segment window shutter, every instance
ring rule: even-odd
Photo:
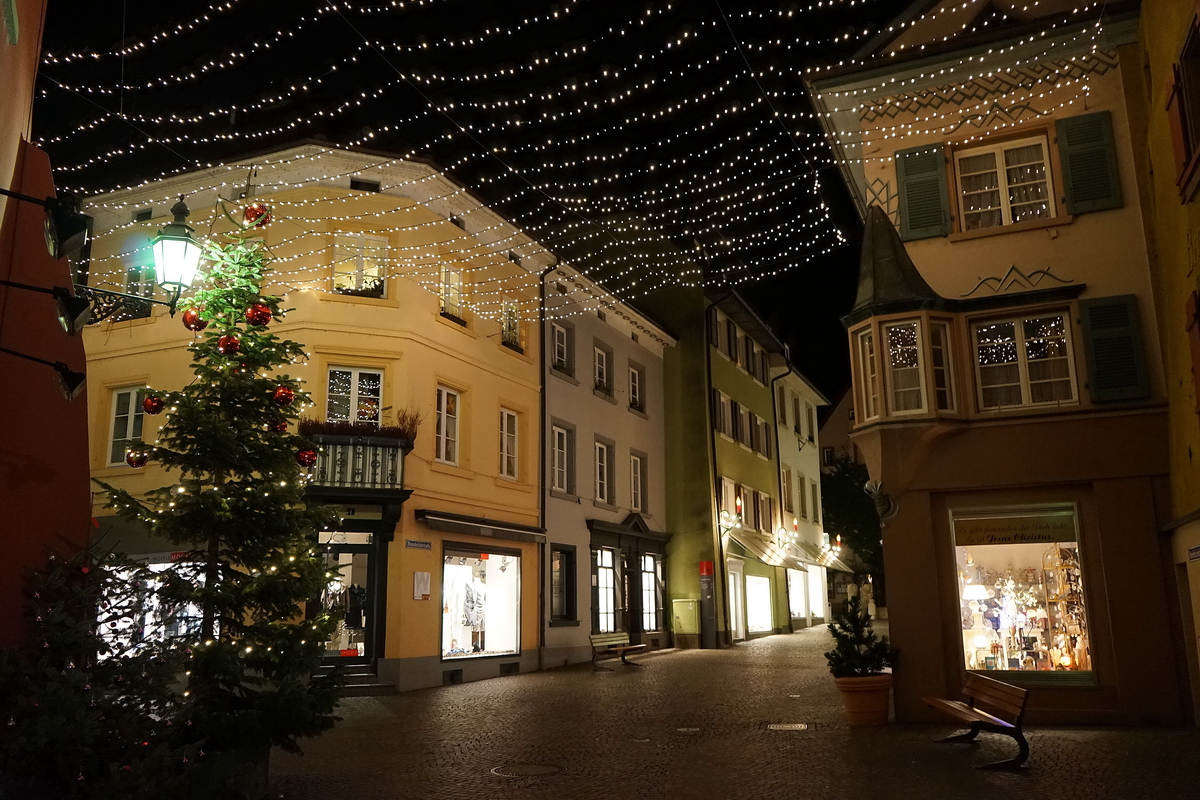
[[[1088,359],[1089,391],[1093,402],[1105,402],[1146,398],[1149,394],[1148,378],[1142,347],[1135,295],[1117,296],[1081,301],[1080,307]]]
[[[1056,124],[1058,146],[1063,170],[1066,213],[1077,214],[1122,207],[1123,200],[1117,167],[1110,111],[1095,113],[1058,120]]]
[[[942,144],[936,144],[896,151],[895,162],[899,195],[900,233],[902,239],[906,241],[946,235],[950,232],[950,219],[943,149]]]

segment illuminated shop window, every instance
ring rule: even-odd
[[[515,654],[519,652],[520,584],[520,557],[518,553],[472,550],[457,546],[447,546],[444,557],[442,592],[443,607],[441,643],[443,660]]]
[[[643,631],[657,631],[663,629],[663,614],[662,601],[663,593],[662,564],[661,555],[647,554],[640,557],[641,565],[641,577],[642,625]]]
[[[745,582],[747,630],[753,633],[764,633],[773,631],[771,584],[770,578],[764,576],[746,575]]]
[[[967,669],[1052,672],[1084,672],[1092,670],[1092,657],[1086,613],[1075,511],[1056,509],[1005,515],[955,515],[953,522],[964,660]]]

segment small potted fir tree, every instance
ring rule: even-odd
[[[841,696],[851,726],[885,725],[888,721],[890,692],[892,685],[891,669],[896,655],[886,636],[878,638],[872,628],[871,618],[858,597],[851,597],[845,612],[837,615],[828,627],[836,642],[834,649],[824,654]]]

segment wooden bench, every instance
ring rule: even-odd
[[[602,653],[619,653],[621,662],[627,666],[643,666],[639,664],[628,662],[626,657],[629,652],[647,648],[646,644],[630,644],[628,632],[614,632],[590,635],[592,651],[592,665],[594,670],[608,670],[597,665],[597,658]]]
[[[968,671],[961,691],[967,698],[967,702],[928,697],[923,699],[926,704],[970,725],[969,732],[939,740],[943,743],[973,742],[981,730],[1011,736],[1019,745],[1019,752],[1014,758],[980,766],[980,768],[1017,768],[1022,766],[1028,758],[1030,748],[1022,731],[1022,719],[1027,700],[1028,690]],[[1012,723],[978,707],[984,705],[992,710],[1013,717]]]

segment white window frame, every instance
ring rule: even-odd
[[[820,484],[816,481],[811,481],[812,501],[812,515],[811,519],[814,524],[819,524],[821,516],[820,511]]]
[[[437,391],[435,446],[435,459],[440,463],[455,465],[459,463],[461,439],[460,432],[462,401],[461,392],[439,384]],[[449,413],[447,399],[454,397],[454,414]]]
[[[326,406],[325,419],[329,422],[339,422],[344,420],[333,420],[330,415],[330,398],[335,396],[347,398],[350,417],[345,422],[371,424],[378,427],[381,422],[383,403],[383,392],[384,372],[379,369],[358,368],[346,366],[330,366],[327,371],[326,388]],[[362,398],[359,392],[359,381],[363,374],[373,374],[378,376],[380,391],[379,397],[374,398],[377,402],[375,419],[358,419],[359,404]],[[350,372],[350,395],[333,395],[331,386],[332,374],[336,372]]]
[[[142,394],[145,390],[145,386],[130,386],[113,389],[111,395],[112,401],[106,463],[111,466],[128,466],[125,460],[127,450],[132,442],[141,441],[145,429],[144,410],[142,406]],[[121,395],[128,395],[127,413],[119,413]],[[113,459],[113,449],[119,441],[127,443],[121,450],[118,458]],[[118,419],[124,419],[125,436],[117,436]]]
[[[1050,311],[1034,312],[1002,318],[972,319],[970,325],[977,390],[977,401],[981,410],[992,411],[1036,407],[1055,407],[1068,404],[1077,404],[1079,396],[1075,365],[1071,325],[1071,316],[1067,309]],[[1031,401],[1031,386],[1028,373],[1027,342],[1024,331],[1024,321],[1059,316],[1063,323],[1064,339],[1071,397],[1066,399],[1045,401],[1036,403]],[[1007,323],[1013,323],[1017,346],[1017,362],[1022,402],[1018,404],[988,406],[984,404],[984,388],[983,379],[979,357],[978,329],[982,326]]]
[[[615,631],[617,618],[616,609],[617,584],[616,577],[616,559],[614,551],[609,548],[597,548],[597,593],[598,599],[597,616],[599,633],[610,633]]]
[[[797,470],[796,477],[797,492],[799,503],[799,517],[808,521],[808,502],[807,485],[808,481],[805,475]]]
[[[500,412],[500,428],[499,432],[500,442],[499,457],[500,455],[499,469],[501,477],[517,481],[519,474],[519,463],[518,459],[519,447],[519,416],[516,411],[501,407]]]
[[[962,222],[961,230],[985,230],[1013,224],[1010,196],[1004,157],[1004,152],[1039,143],[1042,148],[1046,188],[1047,215],[1043,217],[1035,217],[1031,219],[1053,219],[1056,215],[1055,190],[1048,139],[1044,134],[1023,139],[955,150],[955,192]],[[972,228],[967,228],[967,215],[972,212],[967,212],[962,185],[963,176],[960,162],[964,159],[979,155],[993,151],[996,155],[997,192],[999,196],[1002,221],[999,226],[984,226]]]
[[[608,505],[615,505],[614,501],[611,480],[611,446],[605,442],[595,441],[594,446],[594,466],[595,470],[594,483],[595,487],[594,498],[596,502]]]
[[[768,494],[760,492],[757,494],[758,512],[758,530],[764,532],[771,532],[773,527],[773,498]]]
[[[782,504],[784,513],[789,514],[795,514],[795,509],[793,475],[791,468],[785,467],[782,470]]]
[[[931,321],[929,338],[931,383],[932,406],[938,410],[954,412],[956,410],[954,373],[952,359],[952,346],[950,340],[950,324],[943,321]],[[944,380],[945,386],[944,390],[938,387],[939,374]],[[940,395],[943,391],[947,402],[942,406]],[[939,337],[941,341],[940,346],[935,342]],[[938,366],[939,355],[942,363]]]
[[[730,397],[724,393],[717,390],[717,402],[718,406],[716,410],[717,424],[717,432],[729,438],[733,438],[732,407],[732,402]]]
[[[564,326],[553,322],[551,326],[552,340],[552,368],[556,369],[565,374],[572,375],[574,371],[573,366],[573,355],[570,343],[570,337],[568,329]]]
[[[595,389],[604,393],[611,393],[612,388],[609,378],[609,356],[608,351],[594,344],[593,376]]]
[[[570,433],[567,429],[560,426],[552,426],[551,431],[551,486],[552,490],[570,494]]]
[[[640,369],[631,365],[629,368],[629,395],[630,407],[642,411],[646,410],[642,392],[643,375]]]
[[[381,281],[379,298],[386,298],[388,277],[386,265],[390,244],[389,240],[382,236],[349,232],[335,232],[333,238],[332,282],[334,292],[344,291],[364,291],[366,279]],[[369,251],[381,250],[383,255],[374,256],[377,275],[368,276],[366,272]],[[338,287],[338,276],[352,276],[353,286]],[[352,270],[338,269],[343,264],[350,264]],[[339,258],[339,252],[349,253],[347,257]]]
[[[630,510],[640,512],[645,510],[644,505],[643,488],[645,462],[643,456],[636,454],[631,454],[630,459]]]
[[[861,406],[863,422],[880,417],[880,397],[878,351],[875,346],[873,329],[869,327],[857,332],[855,339],[859,372],[859,401]]]
[[[888,409],[893,416],[900,416],[924,413],[928,407],[924,373],[925,367],[923,327],[918,319],[889,321],[881,326],[882,339],[886,345],[885,361],[886,373],[886,384],[888,388]],[[915,337],[914,349],[916,357],[916,367],[905,367],[900,369],[914,369],[917,379],[917,386],[898,389],[896,377],[897,368],[892,363],[892,348],[889,336],[890,331],[903,328],[911,328]],[[897,400],[897,392],[916,392],[920,400],[916,408],[900,409]]]
[[[441,312],[461,320],[465,318],[463,310],[464,278],[464,273],[461,267],[453,263],[443,261],[441,266],[440,285],[440,304]]]

